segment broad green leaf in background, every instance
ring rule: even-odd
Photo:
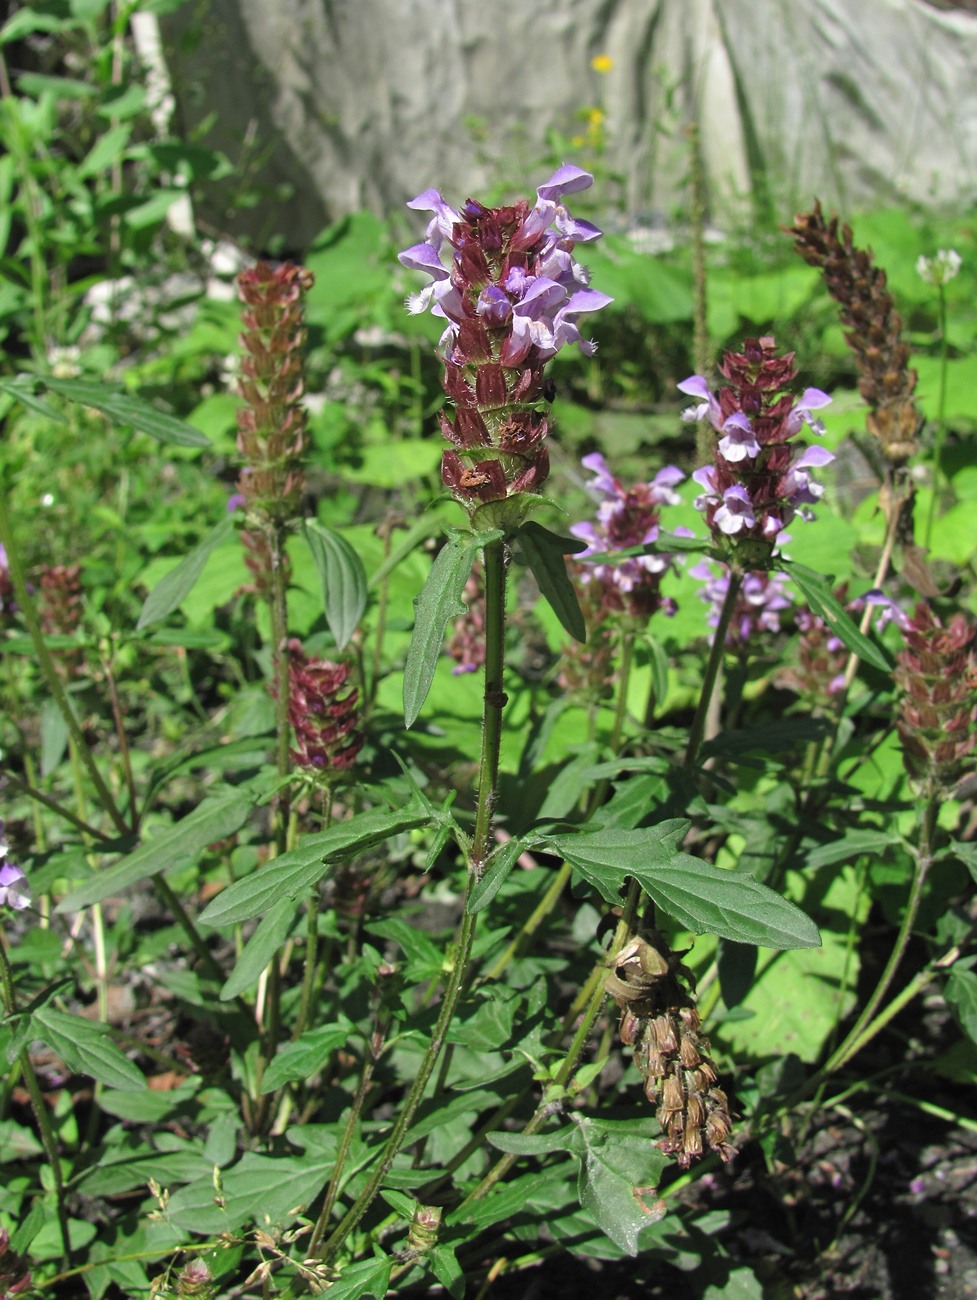
[[[74,912],[120,892],[143,880],[174,868],[194,862],[207,846],[237,831],[244,823],[256,803],[257,793],[247,785],[213,794],[191,813],[155,835],[112,867],[101,871],[65,897],[56,908],[59,913]]]
[[[367,579],[362,560],[347,540],[338,533],[312,520],[306,520],[304,527],[304,534],[312,555],[321,583],[325,616],[339,651],[344,648],[354,633],[367,603]]]
[[[796,584],[813,612],[824,620],[850,651],[881,671],[890,674],[893,666],[885,652],[872,641],[861,633],[831,589],[831,580],[805,566],[781,557],[781,562],[788,577]]]
[[[222,1176],[224,1207],[216,1205],[212,1174],[207,1175],[180,1189],[170,1199],[166,1214],[168,1221],[190,1232],[206,1235],[232,1230],[250,1221],[265,1231],[277,1225],[287,1225],[314,1199],[329,1177],[329,1166],[316,1156],[294,1157],[273,1157],[247,1151],[236,1165],[224,1172]]]
[[[47,1004],[32,1014],[32,1035],[46,1043],[65,1063],[71,1070],[88,1075],[104,1085],[121,1090],[141,1090],[146,1088],[146,1081],[142,1073],[115,1045],[107,1036],[108,1026],[86,1020],[79,1016],[59,1011]]]
[[[425,825],[431,820],[432,810],[427,802],[415,797],[399,810],[375,809],[355,816],[303,841],[294,849],[269,861],[261,871],[238,880],[221,892],[202,913],[200,921],[209,926],[227,926],[262,914],[281,899],[294,899],[324,877],[333,859],[349,854],[362,851],[399,833]]]
[[[815,869],[841,862],[851,862],[864,853],[879,858],[891,847],[902,842],[902,837],[896,832],[873,828],[855,829],[848,830],[836,839],[812,849],[805,855],[805,867]]]
[[[415,624],[405,666],[403,696],[406,728],[410,728],[418,716],[430,689],[437,663],[442,651],[446,626],[449,620],[460,617],[466,612],[462,594],[478,553],[485,545],[502,537],[501,529],[477,533],[454,532],[435,559],[423,589],[414,602]]]
[[[848,866],[837,868],[825,893],[823,877],[788,872],[788,886],[803,903],[806,889],[810,891],[813,903],[827,916],[842,919],[824,927],[821,947],[777,952],[760,950],[750,988],[737,1004],[737,1016],[713,1020],[710,1032],[714,1048],[738,1061],[780,1058],[791,1052],[804,1062],[816,1061],[840,1020],[855,1007],[860,958],[859,945],[851,947],[847,927],[863,926],[871,904],[859,871]]]
[[[188,555],[156,585],[145,601],[137,623],[137,631],[159,621],[179,607],[199,578],[210,555],[229,535],[234,527],[234,519],[229,516],[220,521],[202,540],[192,552]]]
[[[541,593],[548,602],[565,630],[580,643],[586,642],[586,629],[575,587],[568,574],[564,555],[575,554],[587,549],[586,543],[578,539],[561,537],[535,522],[529,521],[518,530],[515,540],[524,561],[532,572]]]
[[[181,420],[158,409],[144,400],[114,389],[109,386],[84,380],[65,379],[43,376],[39,381],[43,387],[59,394],[68,400],[99,410],[115,423],[130,426],[155,438],[165,444],[193,447],[210,447],[210,442],[204,435]]]
[[[549,843],[611,904],[620,902],[620,891],[626,877],[633,877],[664,911],[693,933],[710,933],[739,942],[777,949],[818,946],[820,939],[816,926],[799,908],[749,876],[719,868],[682,852],[679,845],[690,825],[683,820],[670,820],[653,827],[636,830],[613,829],[547,838]]]

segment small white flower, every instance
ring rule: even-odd
[[[962,264],[962,259],[955,249],[940,249],[933,257],[929,258],[922,254],[918,259],[916,265],[917,272],[924,281],[935,286],[943,286],[957,275]]]

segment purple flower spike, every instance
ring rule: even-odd
[[[472,514],[490,505],[493,524],[525,519],[526,501],[501,513],[496,503],[538,491],[548,475],[549,459],[543,441],[548,430],[546,404],[553,395],[543,367],[564,345],[576,344],[584,355],[592,355],[597,345],[581,335],[579,320],[611,302],[609,296],[589,288],[589,272],[572,257],[575,243],[595,239],[602,233],[592,224],[574,219],[563,204],[566,196],[590,187],[593,177],[578,167],[566,164],[537,189],[535,206],[524,199],[492,210],[471,198],[456,212],[435,189],[425,190],[407,206],[434,214],[424,240],[398,254],[403,266],[430,276],[430,283],[407,299],[407,309],[414,314],[427,310],[447,321],[440,343],[445,389],[451,405],[440,413],[442,430],[451,447],[442,456],[442,481]]]
[[[825,432],[822,423],[813,413],[830,403],[830,397],[819,389],[809,388],[796,400],[789,387],[796,376],[792,354],[778,355],[773,338],[746,339],[742,353],[726,352],[719,370],[728,383],[714,393],[703,376],[695,374],[678,385],[680,392],[699,400],[682,414],[684,420],[707,420],[718,435],[714,447],[714,462],[692,475],[705,491],[694,504],[704,512],[719,555],[732,559],[735,555],[740,570],[767,569],[775,546],[783,543],[783,531],[795,516],[811,519],[809,507],[819,499],[823,490],[813,479],[811,470],[828,464],[835,457],[825,449],[791,442],[806,423],[817,434]]]

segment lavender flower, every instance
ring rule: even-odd
[[[776,634],[781,630],[780,614],[791,606],[785,575],[754,570],[743,577],[727,632],[726,643],[730,648],[746,648],[760,632]],[[724,565],[721,574],[716,575],[710,564],[705,561],[688,570],[690,575],[703,581],[704,585],[699,595],[711,607],[706,619],[711,627],[717,627],[729,586],[729,569]]]
[[[830,402],[830,397],[817,388],[807,388],[797,401],[789,389],[796,375],[792,352],[778,357],[773,338],[746,339],[742,354],[727,352],[719,371],[730,382],[715,395],[704,378],[696,374],[678,385],[680,391],[700,400],[682,416],[689,421],[708,420],[718,435],[713,464],[698,469],[691,477],[705,490],[695,503],[703,511],[720,553],[746,568],[756,569],[767,564],[783,531],[794,517],[813,518],[811,508],[824,491],[810,472],[835,459],[825,448],[793,442],[805,424],[818,436],[825,430],[815,413]]]
[[[25,880],[25,874],[19,866],[9,860],[9,845],[5,839],[3,821],[0,819],[0,906],[7,906],[15,910],[24,910],[30,905],[30,892]]]
[[[576,244],[596,239],[602,233],[590,223],[573,218],[563,203],[565,196],[591,186],[593,177],[581,169],[567,164],[537,189],[536,204],[524,200],[492,210],[469,198],[459,213],[448,205],[437,190],[428,189],[407,204],[412,209],[432,213],[424,241],[398,254],[402,265],[430,276],[432,282],[406,300],[412,315],[428,310],[447,322],[439,345],[445,368],[443,385],[455,411],[440,413],[442,432],[451,445],[442,458],[442,481],[473,515],[480,506],[537,491],[550,472],[544,440],[549,427],[543,404],[552,397],[543,365],[565,345],[576,343],[589,356],[596,346],[580,334],[579,319],[609,303],[608,296],[588,288],[588,273],[571,255]],[[516,508],[516,518],[525,513],[524,503]]]
[[[13,596],[13,585],[9,570],[9,562],[5,547],[0,542],[0,614],[11,613],[17,609]]]
[[[662,467],[652,481],[627,488],[614,476],[600,452],[583,457],[582,464],[595,475],[588,486],[599,501],[596,523],[584,522],[571,526],[571,533],[588,543],[588,548],[577,556],[579,562],[591,555],[629,549],[654,543],[659,538],[660,506],[678,504],[679,498],[673,487],[685,477],[681,471],[671,466]],[[606,597],[603,603],[607,610],[620,610],[645,619],[661,607],[667,615],[675,612],[674,602],[661,599],[660,580],[674,562],[669,554],[649,554],[627,557],[616,563],[579,564],[578,571],[583,582],[600,584]]]

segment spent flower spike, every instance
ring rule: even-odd
[[[451,446],[442,456],[442,481],[472,513],[483,505],[538,491],[549,473],[549,460],[544,441],[549,427],[545,407],[553,395],[543,367],[562,347],[575,343],[588,356],[596,346],[580,334],[580,318],[605,306],[611,298],[588,287],[588,271],[572,257],[574,245],[600,238],[598,227],[572,216],[563,200],[591,186],[593,176],[574,165],[563,165],[537,190],[535,205],[523,200],[492,210],[470,198],[458,212],[434,189],[427,189],[407,204],[414,210],[432,213],[424,240],[398,254],[402,265],[430,276],[432,282],[407,299],[407,310],[414,314],[427,310],[447,323],[439,345],[445,366],[444,389],[455,411],[440,413],[442,432]]]
[[[824,491],[811,472],[833,461],[834,455],[822,447],[793,441],[805,425],[817,436],[825,431],[817,412],[832,400],[818,388],[807,388],[796,400],[790,388],[796,376],[792,353],[778,355],[772,337],[745,340],[742,353],[726,352],[719,370],[728,383],[715,394],[704,377],[696,374],[678,385],[680,391],[699,400],[682,415],[688,421],[706,420],[718,434],[713,463],[697,470],[692,477],[704,490],[695,505],[703,511],[720,553],[747,570],[766,566],[783,531],[795,516],[812,519],[811,507]]]

